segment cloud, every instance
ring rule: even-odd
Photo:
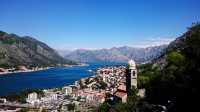
[[[174,38],[148,38],[142,41],[136,42],[135,42],[131,44],[130,43],[128,44],[125,43],[125,44],[120,43],[119,45],[114,45],[109,47],[105,47],[103,43],[102,46],[100,48],[96,47],[98,48],[93,47],[91,48],[87,47],[83,47],[77,46],[76,48],[74,44],[73,44],[67,43],[69,44],[63,44],[55,45],[55,44],[51,46],[54,46],[55,49],[59,51],[65,51],[65,50],[69,51],[73,51],[77,49],[93,50],[103,49],[104,48],[108,49],[114,47],[130,46],[131,47],[144,48],[153,46],[166,45],[170,43],[170,42],[174,40]]]
[[[147,39],[143,41],[139,42],[132,46],[135,47],[139,47],[143,48],[153,46],[166,45],[170,43],[170,42],[174,40],[174,38],[151,38]]]

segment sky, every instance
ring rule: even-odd
[[[14,33],[20,36],[31,36],[47,44],[55,49],[63,50],[86,49],[94,49],[118,47],[122,46],[141,47],[145,47],[163,44],[166,44],[183,34],[192,23],[200,21],[200,0],[0,0],[0,30],[10,33]]]

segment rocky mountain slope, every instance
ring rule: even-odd
[[[145,48],[139,48],[127,47],[127,46],[116,48],[116,47],[109,49],[91,50],[87,50],[79,49],[71,52],[66,55],[65,54],[65,58],[75,61],[80,62],[90,62],[88,63],[95,62],[126,62],[130,59],[134,59],[136,62],[141,63],[148,62],[160,56],[164,51],[167,46],[168,45],[160,45],[162,46],[157,46]]]
[[[25,36],[26,37],[21,37],[17,35],[13,34],[9,34],[5,32],[1,31],[0,32],[0,67],[7,67],[23,65],[28,66],[53,66],[59,64],[73,64],[73,62],[63,58],[53,49],[44,43],[37,40],[31,37]]]

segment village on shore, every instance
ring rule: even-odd
[[[15,67],[7,68],[0,67],[0,75],[8,75],[14,73],[18,73],[29,72],[33,72],[45,70],[49,69],[54,67],[55,66],[43,67],[37,67],[39,66],[33,67],[19,66]],[[57,66],[67,67],[80,66],[88,66],[88,64],[80,63],[76,65],[72,65],[64,64],[65,65],[58,64]]]
[[[40,71],[42,70],[46,70],[51,68],[53,67],[34,67],[28,68],[25,66],[16,66],[18,67],[6,68],[8,69],[4,68],[0,68],[0,75],[6,75],[14,73],[31,72]]]
[[[47,110],[51,112],[66,111],[77,111],[84,112],[89,111],[93,109],[106,101],[108,98],[114,100],[119,101],[125,103],[127,102],[127,90],[135,88],[137,88],[137,71],[135,62],[131,59],[128,64],[128,67],[124,66],[114,66],[99,68],[95,71],[91,71],[96,73],[96,75],[92,77],[83,78],[75,82],[74,85],[65,86],[61,88],[47,89],[42,90],[42,94],[40,93],[35,92],[29,93],[25,99],[25,103],[17,102],[18,101],[12,102],[6,100],[8,99],[4,98],[0,98],[0,107],[5,107],[2,109],[0,109],[0,112],[5,112],[16,111],[16,112],[22,109],[26,108],[34,110]],[[145,90],[139,90],[138,94],[139,96],[144,97]]]

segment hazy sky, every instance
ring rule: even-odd
[[[200,0],[0,0],[0,30],[10,33],[14,33],[21,36],[28,35],[46,43],[56,49],[65,49],[88,48],[92,49],[99,48],[108,48],[122,46],[131,46],[142,47],[167,43],[183,33],[192,23],[200,20]]]

